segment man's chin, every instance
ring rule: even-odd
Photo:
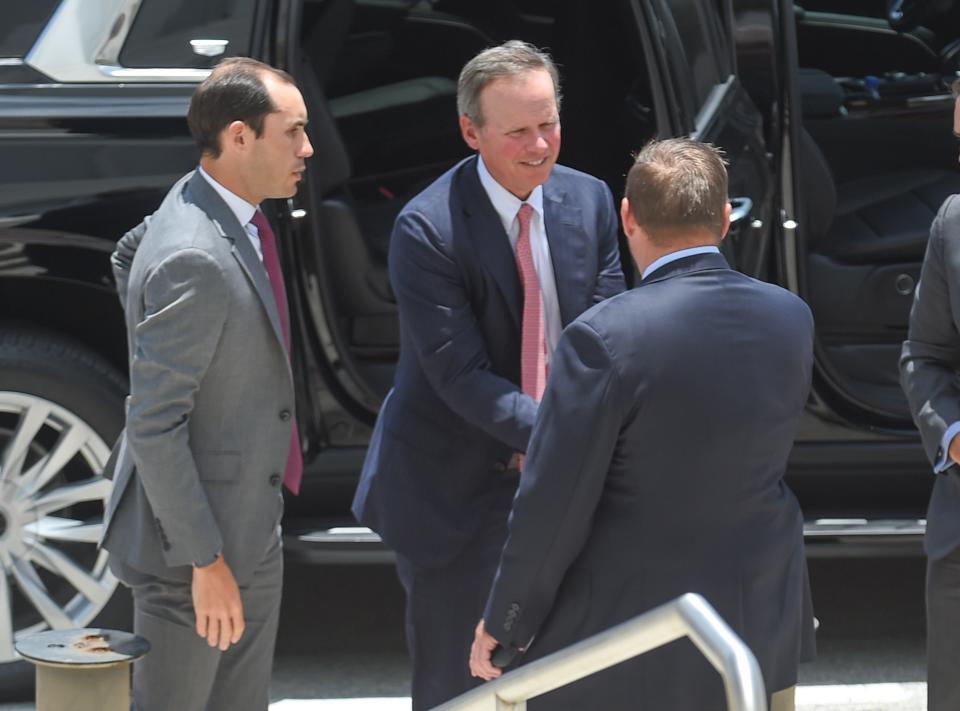
[[[285,199],[293,197],[297,194],[298,186],[295,184],[285,188],[276,190],[268,195],[268,199]]]
[[[523,192],[528,193],[548,180],[553,169],[554,163],[550,163],[539,166],[528,166],[524,176],[525,187],[528,188]]]

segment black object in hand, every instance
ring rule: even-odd
[[[502,670],[514,662],[518,654],[518,650],[513,647],[509,648],[499,645],[493,649],[491,657],[491,663]]]

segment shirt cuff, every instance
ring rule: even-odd
[[[951,442],[956,435],[960,433],[960,420],[951,425],[944,433],[934,466],[934,473],[941,473],[954,463],[949,455],[949,447]]]

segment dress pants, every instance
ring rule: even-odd
[[[507,535],[507,520],[519,480],[519,471],[508,469],[493,496],[482,525],[474,537],[455,559],[439,567],[424,567],[401,555],[396,555],[398,576],[406,594],[406,637],[413,668],[412,691],[412,711],[427,711],[481,684],[482,680],[471,677],[469,669],[469,654],[476,626],[482,616]]]
[[[151,642],[151,652],[133,665],[133,711],[266,711],[269,703],[269,685],[279,617],[283,572],[282,548],[279,531],[250,580],[240,588],[245,624],[245,630],[239,642],[222,652],[197,635],[190,584],[146,575],[121,567],[116,574],[131,587],[134,604],[134,631]]]
[[[943,557],[935,560],[928,560],[926,586],[928,711],[955,711],[960,708],[960,621],[960,547],[956,547]]]

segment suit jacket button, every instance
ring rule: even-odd
[[[938,461],[943,458],[943,450],[942,446],[937,449],[934,459]]]
[[[279,416],[280,420],[285,422],[291,420],[291,413],[289,409],[285,409],[279,412]]]
[[[270,475],[269,480],[270,486],[276,487],[280,485],[282,479],[281,474],[275,473]]]
[[[506,469],[506,465],[503,461],[498,461],[494,463],[494,470],[498,472],[504,472]]]

